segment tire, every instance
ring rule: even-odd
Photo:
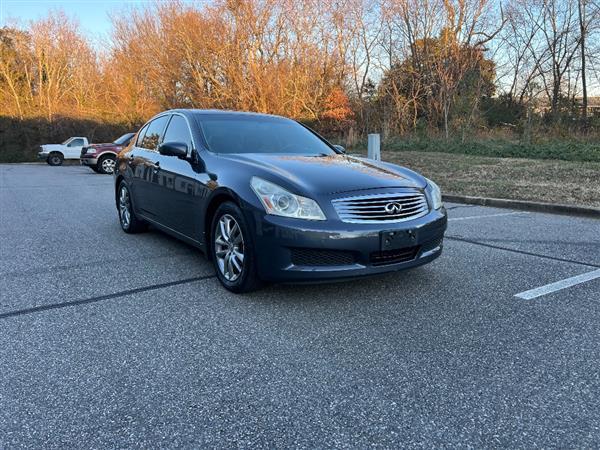
[[[218,278],[222,285],[228,290],[235,293],[244,293],[254,291],[263,285],[257,274],[256,255],[253,240],[240,208],[232,202],[225,202],[219,206],[212,220],[210,239],[210,255]]]
[[[131,234],[143,232],[147,229],[147,223],[140,219],[136,216],[132,205],[131,194],[128,186],[124,180],[119,185],[117,196],[117,206],[120,225],[124,232]]]
[[[97,164],[97,172],[104,174],[113,174],[116,162],[115,156],[111,155],[107,155],[102,157],[101,157]]]
[[[57,152],[53,152],[52,154],[51,152],[47,159],[47,163],[51,166],[61,166],[64,160],[64,156],[61,153]]]

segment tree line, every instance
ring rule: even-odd
[[[62,12],[54,12],[24,28],[8,27],[0,28],[0,114],[21,120],[41,117],[49,122],[66,117],[137,126],[160,110],[179,107],[232,109],[280,114],[301,120],[329,133],[341,133],[350,141],[376,130],[388,137],[424,130],[447,137],[464,137],[476,130],[504,127],[527,135],[536,126],[588,127],[594,124],[588,98],[598,94],[600,83],[600,3],[596,0],[356,0],[219,0],[207,3],[157,2],[144,8],[126,9],[113,17],[110,37],[100,45],[91,42],[77,23]]]

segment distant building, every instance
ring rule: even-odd
[[[595,116],[600,117],[600,96],[593,96],[588,98],[588,116]],[[536,113],[543,114],[548,113],[551,109],[550,102],[546,99],[539,99],[536,103],[533,109]],[[574,103],[574,108],[581,110],[583,109],[583,97],[576,97],[573,99]]]
[[[588,97],[588,116],[596,116],[600,117],[600,96],[594,96],[592,97]],[[583,108],[583,97],[576,97],[574,100],[578,108]]]

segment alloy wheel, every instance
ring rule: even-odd
[[[53,165],[59,165],[61,161],[60,157],[54,155],[50,157],[51,163]]]
[[[219,220],[216,228],[214,244],[215,248],[215,255],[218,265],[220,271],[226,280],[233,282],[241,276],[244,266],[244,242],[242,232],[240,227],[236,220],[229,214],[224,214]]]
[[[108,174],[112,174],[114,172],[115,166],[115,160],[111,158],[107,158],[103,160],[101,164],[102,168],[103,171]]]
[[[131,223],[131,204],[128,189],[124,186],[122,186],[120,191],[119,198],[119,214],[121,222],[123,228],[127,230]]]

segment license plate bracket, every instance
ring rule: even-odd
[[[400,230],[380,231],[380,251],[393,250],[414,246],[417,241],[417,230],[411,229],[406,230]]]

